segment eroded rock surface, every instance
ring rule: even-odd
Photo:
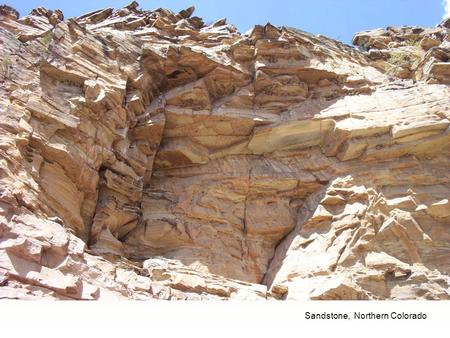
[[[0,180],[0,298],[104,299],[109,298],[153,299],[450,299],[450,167],[449,33],[444,23],[434,28],[404,27],[358,33],[353,40],[359,49],[288,27],[258,26],[243,35],[223,18],[207,26],[191,7],[176,14],[164,9],[143,11],[135,1],[121,10],[104,9],[66,20],[61,12],[38,8],[23,18],[9,6],[0,7],[1,80],[0,95]]]

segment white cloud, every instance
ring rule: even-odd
[[[444,7],[444,12],[443,19],[450,18],[450,0],[442,0],[442,3]]]

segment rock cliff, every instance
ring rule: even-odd
[[[118,10],[108,8],[65,20],[62,11],[37,8],[23,18],[9,6],[0,6],[0,298],[110,299],[450,299],[450,41],[448,20],[433,28],[395,27],[357,33],[353,41],[357,47],[288,27],[257,26],[243,35],[224,19],[208,24],[194,14],[193,6],[178,13],[163,9],[141,10],[136,2]]]

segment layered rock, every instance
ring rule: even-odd
[[[408,26],[402,27],[390,27],[357,33],[353,39],[353,43],[365,51],[375,67],[395,76],[405,79],[408,78],[425,81],[428,83],[450,83],[450,72],[449,59],[450,41],[448,35],[448,24],[444,21],[434,28],[428,28]]]
[[[223,18],[207,26],[191,7],[176,14],[164,9],[144,11],[134,2],[120,10],[104,9],[65,21],[61,12],[40,8],[23,18],[8,6],[0,7],[2,85],[0,89],[1,133],[0,293],[7,298],[101,299],[105,298],[162,299],[447,299],[450,294],[449,260],[450,184],[449,160],[450,148],[450,107],[448,77],[449,34],[445,24],[433,29],[406,27],[358,33],[354,40],[361,50],[289,27],[259,26],[242,35]]]

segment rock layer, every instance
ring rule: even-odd
[[[0,96],[1,128],[0,267],[0,295],[4,298],[102,299],[106,298],[163,299],[449,299],[450,295],[450,170],[449,33],[445,24],[432,28],[406,27],[357,33],[353,41],[360,49],[289,27],[257,26],[243,35],[223,18],[207,26],[191,7],[176,14],[164,9],[144,11],[134,2],[121,10],[103,9],[67,21],[61,12],[39,8],[21,19],[13,8],[0,6],[1,79]]]

